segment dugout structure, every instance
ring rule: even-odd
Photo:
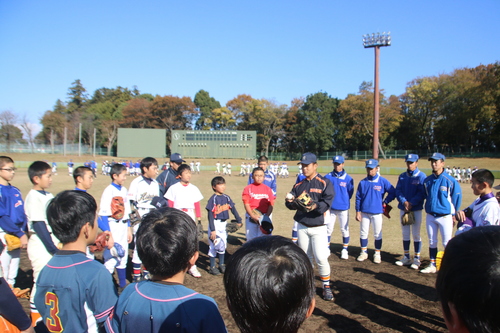
[[[185,158],[229,158],[252,159],[256,157],[256,139],[257,135],[256,131],[218,131],[172,130],[171,151],[179,153]]]
[[[117,147],[117,157],[153,157],[157,158],[166,156],[166,129],[148,129],[126,128],[118,128]]]

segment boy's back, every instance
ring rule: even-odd
[[[77,251],[58,251],[41,272],[37,281],[37,292],[35,298],[35,305],[42,316],[47,327],[50,331],[85,332],[98,332],[97,323],[107,318],[113,309],[117,297],[112,280],[108,272],[102,264],[86,257],[85,253]]]
[[[165,282],[154,282],[149,280],[130,284],[120,296],[117,304],[113,321],[114,329],[120,332],[217,332],[227,332],[215,301],[209,297],[198,293],[180,284]],[[146,323],[144,318],[153,318],[158,320],[150,320]]]

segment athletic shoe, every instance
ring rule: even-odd
[[[220,265],[219,264],[219,268],[220,272],[224,274],[226,269],[226,265],[224,264]]]
[[[420,266],[421,263],[419,259],[418,258],[414,258],[413,262],[410,267],[415,270],[418,270]]]
[[[342,249],[340,258],[346,260],[348,259],[348,253],[347,249]]]
[[[412,263],[411,259],[404,256],[403,257],[402,259],[395,262],[395,265],[400,266],[408,266],[412,264]]]
[[[357,256],[357,261],[360,261],[361,262],[367,259],[368,259],[368,255],[367,252],[362,251],[358,257]]]
[[[209,269],[209,273],[213,275],[220,275],[221,273],[217,267],[214,266]]]
[[[325,285],[323,288],[323,299],[327,301],[334,301],[334,297],[330,287],[329,285]]]
[[[373,262],[376,264],[380,264],[381,262],[381,256],[380,252],[376,252],[374,253]]]
[[[420,273],[428,274],[431,273],[436,273],[437,271],[436,266],[435,266],[431,264],[428,264],[430,265],[425,268],[421,270],[420,269]]]
[[[201,278],[201,274],[198,270],[196,265],[194,265],[189,269],[188,273],[194,277],[197,278]]]

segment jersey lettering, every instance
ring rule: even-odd
[[[47,318],[46,323],[47,329],[51,332],[62,332],[63,330],[62,324],[60,319],[58,315],[59,311],[58,298],[56,294],[49,292],[47,292],[45,296],[45,304],[50,307],[50,313]]]

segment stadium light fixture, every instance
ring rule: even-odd
[[[387,46],[391,46],[391,39],[390,32],[384,32],[381,34],[379,33],[375,34],[375,33],[363,35],[363,44],[364,48],[374,48],[375,52],[375,70],[374,77],[375,75],[374,92],[374,118],[373,141],[373,158],[378,160],[379,144],[379,67],[380,47]]]

